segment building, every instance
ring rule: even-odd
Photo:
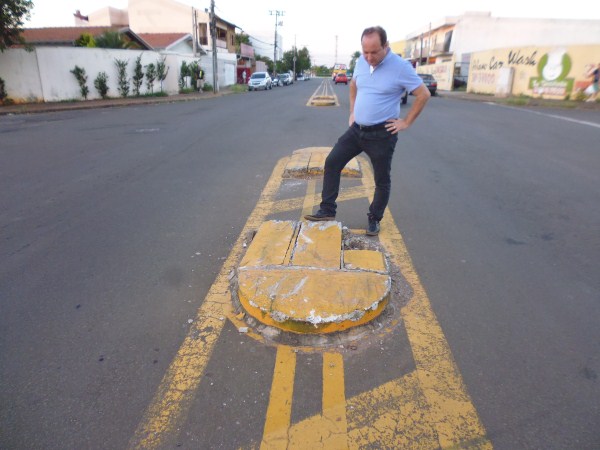
[[[500,48],[514,48],[536,46],[540,47],[594,45],[600,44],[600,20],[545,19],[525,18],[502,18],[492,17],[490,12],[468,12],[463,15],[443,18],[429,23],[406,36],[403,52],[394,46],[396,52],[401,54],[416,66],[451,62],[455,65],[454,78],[460,81],[467,80],[472,54]]]
[[[211,17],[208,10],[201,10],[178,2],[174,0],[129,0],[127,9],[122,10],[111,7],[104,7],[85,16],[78,11],[74,14],[76,26],[127,26],[132,30],[141,35],[155,34],[170,35],[177,34],[181,35],[188,34],[192,36],[192,44],[196,43],[197,52],[212,51]],[[216,52],[236,53],[235,32],[237,26],[215,15]]]

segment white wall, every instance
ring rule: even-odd
[[[179,92],[178,80],[181,62],[185,60],[189,64],[200,59],[200,66],[204,69],[206,82],[214,85],[212,75],[212,53],[196,59],[188,54],[166,53],[162,54],[153,51],[105,49],[66,47],[38,47],[32,52],[27,52],[21,49],[9,49],[0,54],[0,77],[4,79],[8,96],[17,102],[34,101],[55,101],[81,99],[78,83],[71,71],[76,65],[85,69],[88,78],[87,83],[89,90],[88,99],[101,98],[94,86],[94,80],[100,71],[108,74],[109,97],[118,97],[117,82],[118,74],[114,59],[128,60],[127,70],[130,81],[133,74],[135,61],[138,56],[142,56],[141,62],[143,66],[152,63],[156,64],[163,56],[169,69],[168,75],[163,84],[163,91],[173,95]],[[236,54],[218,53],[218,75],[220,88],[235,84],[236,64]],[[147,92],[145,77],[139,93],[143,94]],[[158,92],[160,88],[159,83],[155,80],[153,92]],[[129,95],[133,95],[131,86]]]
[[[37,56],[35,52],[27,52],[22,49],[8,49],[0,53],[0,76],[5,82],[5,86],[8,96],[13,99],[20,99],[24,101],[34,102],[43,100],[42,86],[38,67]]]

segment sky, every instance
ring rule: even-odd
[[[369,26],[380,25],[386,30],[390,42],[402,40],[409,34],[415,31],[428,28],[430,22],[434,23],[442,21],[444,17],[457,16],[469,11],[490,11],[493,17],[508,17],[600,20],[600,2],[589,0],[571,0],[563,2],[548,0],[431,0],[410,5],[403,1],[367,1],[361,9],[351,6],[358,3],[348,1],[340,2],[329,0],[215,0],[215,8],[218,16],[234,24],[258,39],[273,43],[275,28],[275,19],[284,23],[278,27],[278,34],[282,35],[284,51],[290,50],[295,44],[298,48],[307,47],[313,64],[330,66],[336,63],[348,63],[353,53],[360,50],[360,36],[363,29]],[[127,8],[127,0],[33,0],[34,6],[31,19],[24,27],[74,26],[73,13],[79,9],[83,15],[107,6],[123,9]],[[200,9],[210,8],[210,0],[177,0]],[[274,16],[275,11],[283,12],[283,17]]]

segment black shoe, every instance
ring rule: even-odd
[[[316,212],[318,213],[306,215],[305,214],[304,218],[309,221],[331,221],[335,220],[335,215],[332,215],[328,213],[324,213],[324,212],[320,210]]]
[[[380,230],[380,226],[379,221],[378,221],[374,219],[369,219],[369,221],[368,226],[366,231],[366,235],[371,236],[376,236],[378,235]]]

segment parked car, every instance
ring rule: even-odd
[[[437,82],[433,76],[429,74],[418,74],[423,80],[424,83],[430,92],[432,96],[436,96],[437,86]]]
[[[274,75],[276,76],[272,77],[272,86],[274,87],[283,86],[283,81],[282,83],[281,79],[279,75]]]
[[[248,82],[248,89],[249,91],[262,89],[266,90],[268,89],[272,89],[272,82],[271,78],[267,72],[254,72],[251,76]]]
[[[280,75],[280,80],[282,83],[282,85],[286,86],[292,84],[290,75],[288,74],[290,73],[284,73]]]
[[[298,74],[296,80],[299,81],[304,81],[304,75],[302,74]]]
[[[337,86],[338,83],[343,83],[347,85],[348,83],[348,78],[346,74],[344,73],[338,73],[335,78],[334,81],[334,82]]]
[[[408,100],[408,94],[409,94],[407,90],[405,90],[401,97],[401,104],[407,104]]]

